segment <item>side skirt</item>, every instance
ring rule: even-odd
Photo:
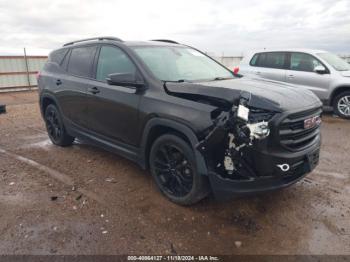
[[[112,153],[114,153],[126,158],[136,163],[141,167],[143,167],[140,158],[140,149],[136,147],[129,145],[119,141],[112,141],[98,137],[78,127],[73,124],[67,124],[67,121],[65,121],[65,126],[69,134],[89,144],[96,146]]]

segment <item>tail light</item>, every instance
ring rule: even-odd
[[[239,70],[239,67],[234,67],[233,72],[234,74],[238,74]]]

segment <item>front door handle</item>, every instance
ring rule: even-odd
[[[62,84],[62,81],[59,79],[56,80],[56,85],[58,86]]]
[[[291,74],[291,75],[286,76],[290,79],[293,79],[294,77],[295,76]]]
[[[262,73],[259,71],[257,71],[256,74],[259,75]]]
[[[88,89],[88,93],[89,92],[93,94],[96,94],[100,92],[100,90],[96,87],[89,87]]]

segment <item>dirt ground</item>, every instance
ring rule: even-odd
[[[259,196],[222,202],[209,198],[192,207],[181,207],[170,202],[159,193],[149,174],[128,160],[85,144],[77,143],[71,147],[63,148],[52,145],[48,139],[39,110],[36,91],[13,94],[0,94],[0,103],[7,103],[7,113],[0,116],[0,254],[217,254],[350,254],[350,122],[326,115],[322,127],[323,143],[320,163],[316,170],[300,182],[284,190]]]

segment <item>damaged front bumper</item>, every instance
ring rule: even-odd
[[[218,199],[226,199],[235,196],[254,194],[284,188],[298,181],[315,168],[319,160],[319,153],[321,140],[318,125],[309,130],[304,127],[304,118],[308,120],[309,115],[301,116],[299,111],[295,121],[294,115],[287,112],[281,112],[271,115],[267,112],[263,112],[263,119],[255,117],[248,107],[249,95],[240,99],[238,106],[233,107],[231,111],[224,112],[215,119],[213,127],[203,140],[198,143],[197,148],[205,158],[209,169],[208,174],[213,193]],[[288,137],[287,144],[291,141],[309,141],[301,148],[294,150],[285,149],[280,137],[286,134],[284,127],[285,123],[292,125],[292,129],[286,133],[299,136],[295,138]],[[317,107],[313,113],[312,117],[319,114]],[[242,106],[244,110],[240,112]]]
[[[235,179],[226,177],[215,171],[209,171],[208,175],[212,190],[216,198],[223,200],[235,197],[267,192],[287,187],[295,183],[304,177],[315,168],[318,163],[319,158],[320,140],[320,139],[311,147],[306,150],[297,153],[280,155],[280,153],[273,154],[264,152],[254,152],[254,158],[258,159],[255,168],[268,172],[262,176],[258,176],[241,179]],[[281,163],[290,165],[289,171],[282,171],[280,167]]]

